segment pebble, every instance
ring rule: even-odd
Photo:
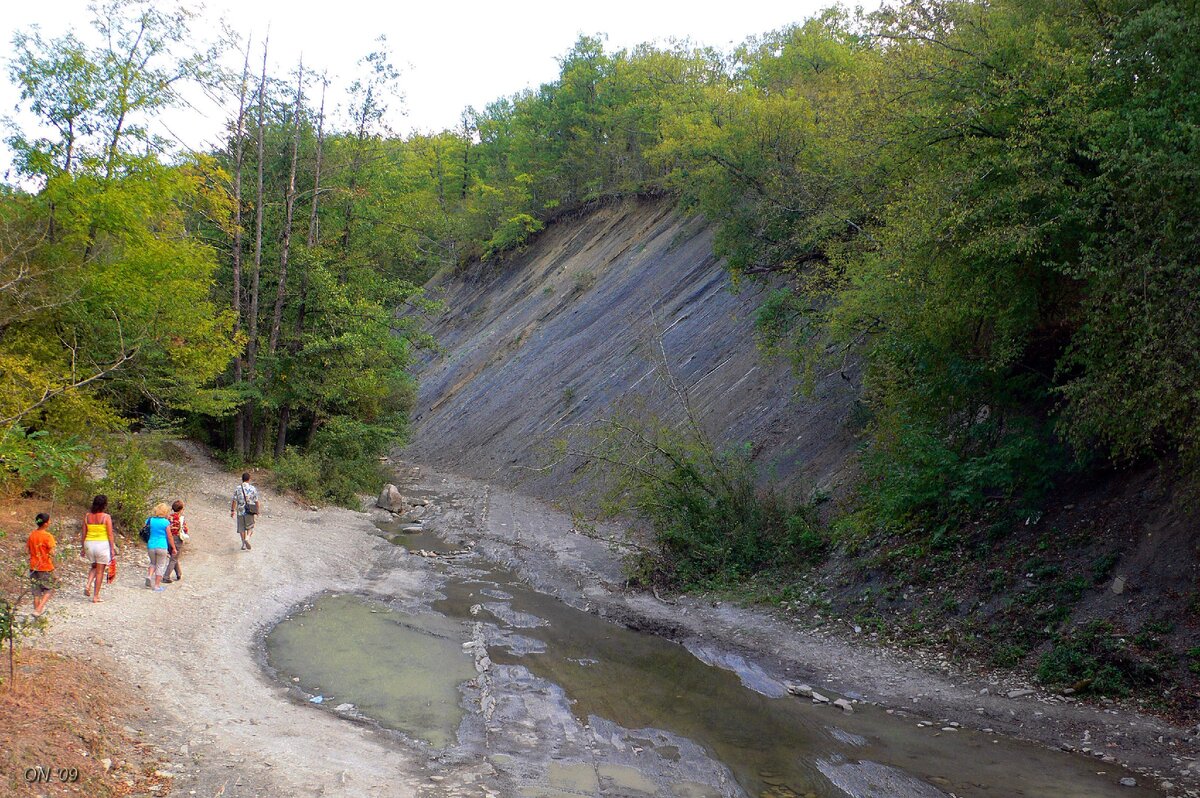
[[[1036,692],[1032,689],[1025,688],[1023,689],[1016,689],[1008,691],[1006,695],[1010,699],[1014,699],[1032,695]]]
[[[1120,785],[1128,787],[1137,787],[1137,780],[1131,777],[1127,777],[1120,780]]]
[[[821,704],[825,704],[830,703],[830,699],[827,697],[815,691],[811,692],[811,696],[813,703]]]
[[[845,714],[852,714],[854,711],[853,707],[850,702],[844,699],[838,699],[832,702],[833,706],[840,708]]]

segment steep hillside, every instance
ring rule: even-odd
[[[751,321],[764,289],[753,285],[732,292],[722,263],[713,257],[711,229],[700,219],[684,219],[665,201],[630,201],[598,207],[550,226],[527,251],[508,261],[437,280],[430,289],[446,303],[446,313],[430,328],[444,349],[422,363],[414,439],[405,457],[553,500],[587,495],[572,478],[580,462],[567,458],[548,468],[555,439],[574,439],[625,402],[640,401],[645,412],[678,422],[683,413],[660,375],[663,354],[711,435],[725,444],[752,442],[762,478],[848,497],[854,474],[856,384],[835,373],[823,379],[812,396],[800,396],[786,366],[765,360],[755,346]],[[1039,672],[1045,682],[1112,696],[1131,692],[1158,708],[1195,718],[1200,664],[1200,586],[1194,513],[1170,465],[1077,474],[1058,484],[1035,517],[995,514],[944,537],[919,528],[898,536],[878,529],[834,533],[833,556],[798,583],[767,588],[766,597],[822,626],[838,618],[881,643],[916,649],[949,647],[987,667],[1016,667]]]
[[[853,386],[837,374],[823,380],[812,397],[800,397],[787,367],[764,361],[754,342],[751,319],[763,289],[749,286],[739,293],[730,292],[729,276],[712,253],[711,229],[701,220],[681,218],[669,201],[628,201],[600,207],[549,227],[525,253],[497,265],[483,265],[473,274],[440,279],[430,287],[448,311],[430,329],[445,350],[418,371],[421,386],[410,457],[471,476],[520,485],[527,492],[554,499],[574,490],[568,477],[577,463],[569,460],[547,471],[533,471],[549,462],[549,444],[611,414],[620,400],[644,399],[647,410],[666,419],[680,419],[681,409],[664,386],[659,366],[664,352],[672,374],[686,386],[695,408],[712,437],[729,444],[752,442],[763,474],[810,487],[837,490],[855,442],[847,426],[855,394]]]

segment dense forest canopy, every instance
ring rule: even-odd
[[[757,319],[763,348],[809,377],[859,362],[866,415],[865,492],[850,521],[892,529],[947,527],[999,503],[1024,508],[1067,469],[1165,456],[1193,465],[1199,455],[1200,351],[1200,8],[1194,0],[945,0],[891,4],[868,16],[837,8],[724,52],[682,44],[607,51],[601,38],[581,37],[562,58],[558,80],[463,113],[459,126],[436,134],[396,137],[381,124],[398,79],[385,48],[364,58],[346,125],[329,124],[322,75],[304,64],[289,76],[267,75],[262,41],[194,46],[188,15],[136,0],[120,0],[97,9],[97,37],[18,35],[8,73],[50,136],[10,135],[25,182],[0,195],[0,454],[9,472],[29,481],[52,451],[76,452],[134,420],[180,423],[243,456],[270,458],[303,490],[359,484],[344,462],[366,463],[403,436],[414,387],[406,370],[419,334],[420,284],[433,273],[479,261],[497,265],[559,215],[608,198],[665,193],[716,224],[716,248],[738,280],[767,279],[773,288]],[[222,151],[171,157],[143,126],[147,116],[173,104],[186,81],[226,91],[239,108]],[[220,47],[244,50],[246,69],[230,76],[215,67]]]

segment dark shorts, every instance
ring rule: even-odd
[[[57,581],[53,571],[36,571],[30,570],[31,589],[32,595],[37,598],[44,594],[57,588]]]

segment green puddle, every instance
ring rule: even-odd
[[[466,639],[462,624],[431,613],[411,617],[356,595],[321,596],[310,608],[275,627],[266,638],[267,663],[287,682],[299,676],[298,684],[306,693],[322,695],[326,707],[352,703],[356,711],[392,729],[440,748],[454,743],[456,730],[464,714],[459,685],[475,676],[472,659],[463,655],[460,644]]]

